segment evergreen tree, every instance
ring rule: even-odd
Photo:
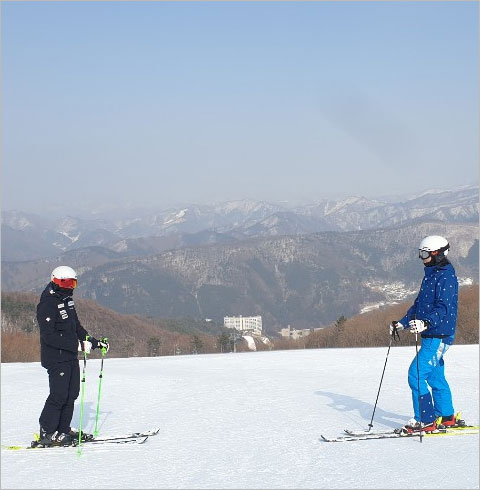
[[[201,349],[202,349],[203,345],[203,343],[197,335],[194,335],[191,341],[192,351],[193,354],[198,354]]]
[[[347,319],[345,316],[341,315],[336,321],[334,325],[336,334],[336,338],[339,339],[342,335],[344,331],[345,325]]]
[[[156,356],[160,355],[160,351],[161,341],[158,337],[150,337],[147,342],[149,356]]]
[[[230,349],[228,349],[230,342],[229,336],[224,332],[217,338],[217,344],[220,349],[221,352],[226,352]]]
[[[342,329],[344,325],[347,320],[347,318],[346,317],[342,315],[337,319],[335,323],[335,327],[340,330]]]

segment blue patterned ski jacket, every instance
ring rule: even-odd
[[[425,273],[418,296],[406,314],[400,321],[405,328],[408,328],[408,321],[415,319],[422,320],[428,322],[428,329],[421,333],[422,338],[436,337],[444,339],[444,343],[448,344],[452,344],[454,339],[457,320],[458,290],[458,281],[453,267],[449,262],[445,265],[439,266],[425,267]]]

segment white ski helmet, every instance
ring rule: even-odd
[[[450,246],[447,240],[443,237],[434,235],[425,237],[421,242],[419,248],[419,258],[425,259],[431,256],[436,257],[443,257],[447,255],[449,250]]]
[[[63,288],[68,289],[74,289],[77,284],[77,275],[75,271],[71,267],[67,266],[59,266],[52,271],[51,277],[51,281],[56,284]]]

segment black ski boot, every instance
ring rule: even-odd
[[[32,447],[38,447],[36,446],[45,447],[49,447],[54,445],[55,436],[57,435],[57,431],[48,433],[43,427],[40,427],[40,431],[38,440],[32,442]]]
[[[64,446],[70,446],[74,444],[73,438],[69,434],[63,433],[59,433],[56,431],[52,433],[48,433],[45,429],[41,427],[39,437],[37,441],[32,441],[31,447],[41,447]]]
[[[79,432],[78,429],[71,427],[69,433],[68,433],[74,441],[78,443]],[[81,441],[84,442],[93,440],[94,436],[93,435],[82,431]]]
[[[74,445],[74,441],[70,434],[66,433],[61,433],[59,434],[57,433],[54,440],[54,446],[69,446]]]

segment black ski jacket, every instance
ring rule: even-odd
[[[57,285],[51,282],[47,286],[41,295],[39,304],[37,306],[37,319],[40,331],[41,355],[41,365],[47,369],[57,363],[77,359],[78,355],[78,344],[79,340],[85,340],[88,333],[81,325],[76,312],[71,292],[61,288]],[[89,340],[95,349],[98,345],[98,341],[92,337]]]

